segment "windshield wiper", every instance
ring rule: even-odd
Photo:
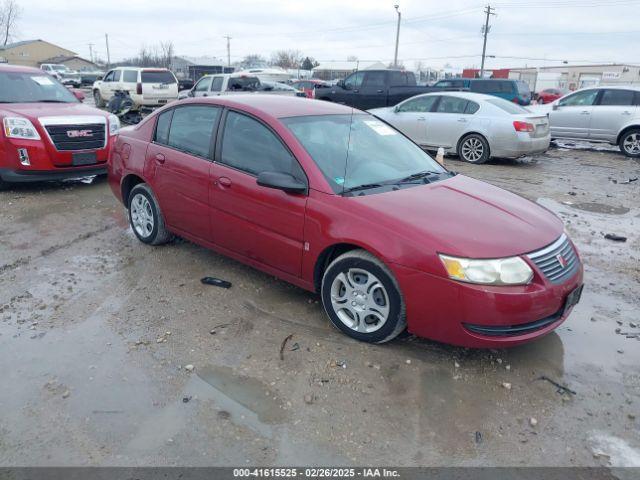
[[[423,179],[424,178],[435,175],[440,175],[441,173],[445,173],[445,172],[423,171],[422,172],[418,172],[410,175],[399,180],[398,183],[410,182],[410,181]]]
[[[343,191],[343,195],[345,193],[349,193],[351,192],[364,190],[381,187],[385,185],[386,184],[376,183],[370,183],[368,184],[364,184],[348,188]]]
[[[69,103],[69,102],[61,100],[45,99],[41,100],[37,100],[29,103]]]

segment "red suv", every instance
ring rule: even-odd
[[[237,95],[212,99],[191,99],[163,108],[118,136],[109,161],[109,183],[115,195],[127,206],[132,229],[140,241],[153,245],[165,243],[175,234],[319,294],[329,318],[337,328],[356,339],[376,343],[388,341],[406,329],[415,334],[443,342],[465,346],[502,347],[528,341],[554,330],[567,316],[582,294],[583,269],[577,250],[564,232],[561,220],[539,205],[489,184],[447,171],[404,135],[369,114],[333,103],[289,97]]]
[[[3,128],[0,137],[0,188],[12,182],[21,182],[53,180],[105,173],[109,147],[120,126],[118,118],[105,112],[83,105],[74,94],[55,79],[41,70],[8,65],[0,67],[0,119]]]

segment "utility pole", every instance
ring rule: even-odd
[[[227,35],[222,38],[226,38],[227,42],[227,57],[228,63],[227,61],[227,65],[229,68],[231,63],[230,60],[230,41],[232,37],[231,37]]]
[[[396,39],[395,46],[394,63],[394,67],[398,67],[398,55],[399,39],[400,29],[401,17],[401,13],[399,10],[399,5],[395,4],[394,7],[396,10],[398,18],[397,19],[397,26]]]
[[[107,71],[110,67],[110,54],[109,45],[108,34],[105,33],[106,46],[107,56]]]
[[[90,53],[90,59],[92,63],[93,61],[93,43],[90,43],[88,44]]]
[[[480,78],[484,78],[484,70],[486,53],[487,37],[490,30],[489,21],[491,15],[497,15],[493,12],[496,8],[493,8],[488,4],[485,10],[486,16],[486,20],[482,30],[484,35],[482,57],[480,74]]]

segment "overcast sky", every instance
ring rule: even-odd
[[[109,33],[111,58],[116,60],[135,55],[143,43],[149,46],[162,41],[173,41],[177,54],[196,56],[205,55],[226,58],[226,34],[231,36],[231,62],[253,53],[268,57],[277,49],[296,49],[321,61],[341,61],[352,55],[362,60],[380,60],[388,63],[393,59],[396,14],[393,5],[399,2],[402,15],[399,56],[407,68],[414,68],[418,60],[426,66],[441,67],[447,63],[455,67],[479,66],[482,49],[481,27],[484,22],[484,2],[472,0],[286,0],[101,0],[81,2],[74,0],[21,0],[23,11],[19,26],[18,39],[42,38],[89,58],[89,42],[101,58],[106,58],[105,33]],[[497,15],[492,17],[487,54],[497,56],[486,61],[489,68],[541,65],[559,65],[562,60],[577,63],[615,62],[640,63],[640,27],[637,22],[640,0],[501,0],[494,3]]]

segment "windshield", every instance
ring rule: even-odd
[[[485,100],[485,101],[499,108],[509,114],[514,115],[527,114],[531,112],[522,107],[512,102],[499,98],[493,98]]]
[[[388,125],[367,114],[354,115],[329,115],[293,117],[282,119],[284,123],[300,142],[321,170],[335,193],[341,193],[349,189],[363,185],[384,183],[401,180],[411,175],[427,171],[442,173],[447,171],[420,148]]]
[[[0,103],[24,103],[47,102],[74,103],[79,102],[70,91],[55,79],[45,74],[41,75],[34,73],[12,72],[0,72]]]
[[[154,83],[169,84],[173,84],[177,83],[176,79],[173,74],[169,71],[146,71],[144,69],[141,73],[141,83]]]

